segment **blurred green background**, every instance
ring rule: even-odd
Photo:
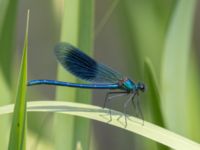
[[[0,81],[1,85],[0,90],[0,105],[2,105],[14,102],[15,89],[16,85],[23,45],[27,9],[30,9],[29,45],[28,50],[28,79],[61,79],[59,76],[59,68],[53,52],[53,48],[58,41],[62,40],[71,42],[79,47],[99,61],[109,65],[135,81],[142,81],[146,83],[147,87],[147,91],[140,96],[141,105],[145,120],[154,123],[191,139],[200,143],[199,117],[200,111],[199,90],[200,86],[199,57],[199,35],[200,31],[199,27],[200,21],[199,15],[200,5],[199,1],[175,0],[103,0],[99,1],[89,0],[74,0],[73,2],[68,0],[52,0],[48,1],[30,0],[20,0],[12,1],[6,1],[0,1]],[[168,149],[168,148],[142,137],[106,124],[79,118],[68,120],[74,127],[65,129],[65,122],[61,128],[56,128],[56,118],[59,123],[59,117],[49,113],[28,113],[28,134],[27,149],[79,149],[75,146],[80,142],[83,149],[100,150],[106,150],[113,149],[117,150],[148,149]],[[29,101],[38,100],[70,100],[75,99],[80,102],[103,106],[104,98],[107,91],[94,90],[90,96],[90,90],[82,90],[72,91],[77,95],[74,97],[67,97],[70,89],[61,87],[57,92],[53,86],[37,86],[29,88],[27,98]],[[10,115],[0,116],[0,137],[0,149],[4,150],[7,146],[9,133],[8,126],[10,123]],[[123,111],[123,98],[117,99],[112,105],[112,109]],[[74,35],[75,31],[71,29],[69,24],[78,28],[76,36],[79,40],[70,39],[70,35]],[[81,82],[73,78],[67,77],[65,81]],[[134,111],[130,105],[130,114],[134,115]],[[76,13],[79,14],[77,23],[75,17]],[[58,130],[65,134],[61,136]],[[68,146],[70,142],[72,147]]]

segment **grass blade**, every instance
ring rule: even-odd
[[[79,37],[78,33],[79,29],[79,11],[80,1],[78,0],[72,0],[74,1],[68,0],[64,0],[64,9],[62,22],[61,37],[61,41],[66,41],[76,46],[78,46],[78,41]],[[74,118],[70,116],[69,117],[65,117],[60,115],[56,115],[55,118],[54,122],[55,126],[54,125],[55,143],[55,149],[63,150],[67,149],[68,150],[73,150],[74,128]],[[61,87],[57,87],[56,90],[56,99],[61,99],[65,102],[67,97],[69,101],[73,101],[76,99],[77,89],[75,88],[69,88],[65,87],[65,88]],[[58,69],[57,79],[62,81],[66,81],[76,83],[77,79],[68,72],[62,67],[59,64]],[[65,130],[65,132],[62,131]]]
[[[143,136],[155,141],[163,144],[174,149],[181,150],[186,150],[190,149],[195,150],[199,150],[200,148],[200,144],[196,143],[195,142],[176,134],[170,131],[145,121],[143,126],[142,124],[142,120],[131,116],[130,115],[127,121],[128,124],[126,128],[124,128],[124,118],[120,119],[122,120],[118,120],[116,119],[120,116],[124,114],[123,113],[112,110],[112,114],[113,120],[109,124],[120,128],[129,131]],[[27,110],[31,112],[54,112],[58,113],[71,115],[83,117],[95,120],[106,123],[108,123],[109,117],[108,113],[108,109],[103,109],[100,107],[89,105],[77,103],[70,102],[52,101],[38,101],[36,102],[28,102],[27,105]],[[0,107],[0,115],[11,113],[13,110],[14,105],[6,105]],[[64,130],[62,131],[66,133]]]
[[[7,129],[9,125],[10,127],[10,117],[6,116],[4,117],[0,117],[0,133],[1,133],[0,137],[0,141],[1,149],[7,149],[8,142],[8,138],[9,132]],[[1,70],[0,68],[0,84],[1,82],[0,91],[0,100],[1,98],[0,102],[0,106],[7,104],[9,104],[11,99],[11,91],[5,79]]]
[[[196,0],[186,1],[188,0],[183,0],[181,1],[177,1],[177,4],[174,10],[173,16],[168,30],[163,57],[161,81],[162,97],[162,105],[163,111],[166,121],[167,126],[171,129],[183,134],[186,134],[187,130],[186,124],[187,120],[187,95],[188,91],[186,82],[187,76],[187,70],[189,54],[190,47],[193,22],[194,12],[195,12]]]
[[[147,87],[148,91],[146,96],[148,97],[147,100],[147,106],[149,110],[149,112],[148,114],[150,115],[152,122],[162,127],[165,127],[164,119],[162,113],[161,106],[160,102],[161,100],[157,84],[155,74],[154,68],[152,63],[149,58],[146,58],[144,66],[144,71]],[[160,145],[157,145],[159,150],[165,150],[169,149],[165,146],[158,144]]]
[[[13,52],[14,36],[13,36],[14,34],[16,22],[16,16],[17,12],[18,0],[12,1],[13,0],[10,0],[6,1],[0,1],[0,11],[1,9],[0,18],[0,58],[0,65],[2,69],[3,74],[9,86],[11,86],[11,78],[12,72],[11,74],[12,69],[13,57]]]
[[[188,78],[187,79],[187,88],[190,89],[190,92],[187,92],[188,98],[187,96],[188,101],[187,102],[188,108],[188,112],[187,117],[186,115],[188,121],[186,122],[187,126],[187,132],[188,130],[187,137],[188,137],[199,142],[200,142],[200,134],[197,132],[199,127],[200,121],[199,115],[197,114],[200,114],[200,108],[199,110],[200,103],[199,99],[200,95],[199,91],[200,87],[199,69],[198,64],[198,60],[197,62],[198,56],[196,57],[193,52],[193,55],[191,55],[189,63],[188,73],[190,77]]]
[[[84,52],[91,55],[91,51],[93,44],[93,21],[94,1],[90,0],[86,2],[83,2],[78,0],[72,1],[68,0],[64,0],[64,13],[62,26],[61,37],[61,41],[65,41],[69,42],[83,50],[88,50]],[[76,118],[75,122],[72,116],[68,118],[56,115],[55,122],[55,135],[56,149],[68,149],[70,150],[75,149],[78,141],[82,144],[83,149],[88,149],[89,145],[89,129],[90,125],[88,120],[81,118]],[[56,99],[64,99],[68,98],[72,101],[78,99],[84,100],[84,103],[91,103],[91,93],[86,91],[82,92],[77,89],[73,88],[67,88],[57,87]],[[61,67],[58,67],[58,79],[76,83],[77,79]],[[68,134],[63,134],[63,129],[65,129]]]
[[[148,90],[147,94],[149,95],[147,96],[149,101],[148,106],[149,106],[151,110],[150,110],[152,114],[153,120],[154,123],[160,126],[165,127],[163,115],[162,117],[162,114],[160,102],[160,96],[156,80],[155,73],[152,62],[147,58],[145,61],[145,66],[144,66],[146,81]]]
[[[78,44],[79,48],[85,52],[86,54],[90,55],[92,54],[93,44],[93,37],[94,15],[94,1],[92,0],[89,0],[85,1],[80,1],[80,6],[79,11],[80,9],[79,16],[79,39]],[[81,143],[82,149],[89,149],[90,137],[90,120],[84,118],[76,117],[75,120],[73,145],[73,149],[76,149],[77,143]],[[78,102],[85,103],[91,103],[91,90],[86,90],[78,89],[77,92],[77,98]],[[82,81],[78,81],[78,83],[85,83]]]
[[[26,93],[27,75],[27,56],[28,38],[28,30],[29,16],[29,12],[28,10],[27,17],[27,23],[25,36],[23,52],[22,61],[21,65],[19,78],[17,95],[16,100],[13,117],[11,131],[10,133],[9,148],[7,149],[11,150],[15,149],[16,150],[21,150],[25,149],[25,143],[26,137],[25,139],[26,125]]]

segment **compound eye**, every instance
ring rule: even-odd
[[[140,90],[144,92],[145,90],[146,89],[144,84],[142,82],[140,85]]]

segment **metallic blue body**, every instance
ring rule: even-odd
[[[120,88],[118,84],[82,84],[72,83],[59,81],[53,80],[30,80],[27,85],[29,86],[36,85],[44,84],[49,85],[65,86],[70,87],[80,88],[93,89],[118,89]]]
[[[122,84],[122,86],[125,90],[130,91],[137,90],[137,87],[135,83],[129,79],[127,80],[125,80]]]

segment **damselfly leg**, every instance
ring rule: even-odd
[[[110,100],[114,100],[114,98],[124,96],[128,94],[127,92],[121,91],[116,91],[114,92],[108,92],[106,95],[103,108],[105,108],[107,105],[108,104],[112,101]],[[108,109],[109,109],[110,120],[108,122],[112,121],[111,110],[109,105]]]
[[[142,111],[140,105],[140,101],[138,93],[137,96],[134,100],[134,96],[132,99],[132,103],[134,107],[135,113],[136,111],[136,116],[138,117],[142,117],[141,118],[143,121],[142,125],[144,125],[144,119]]]
[[[132,93],[134,94],[131,94],[129,98],[125,101],[123,109],[124,109],[125,125],[126,128],[127,124],[127,116],[128,118],[127,113],[127,108],[132,100],[133,98],[134,100],[134,98],[136,94],[137,93]],[[118,121],[119,119],[123,116],[119,116]]]

